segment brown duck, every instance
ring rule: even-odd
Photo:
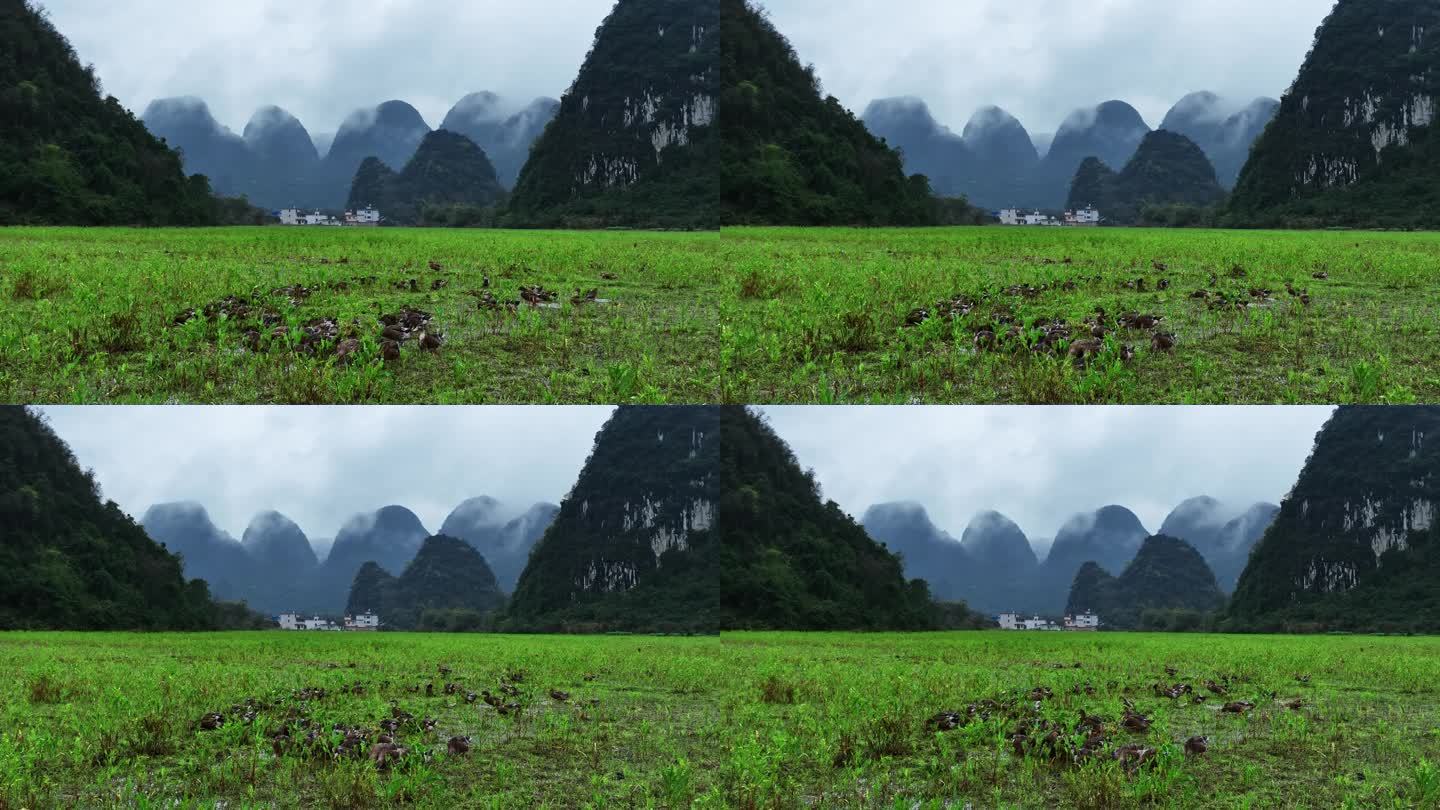
[[[944,712],[942,711],[932,716],[926,723],[927,728],[942,732],[953,730],[962,724],[960,715],[955,712]]]
[[[447,750],[452,755],[462,756],[468,753],[470,749],[470,738],[467,736],[455,736],[450,738],[447,744]]]
[[[1103,349],[1103,341],[1096,339],[1086,339],[1073,342],[1069,348],[1067,354],[1077,368],[1082,368],[1091,359],[1098,357]]]
[[[377,743],[370,748],[369,758],[378,770],[385,771],[394,763],[399,761],[408,751],[404,747],[391,743]]]
[[[1129,744],[1117,748],[1112,756],[1129,772],[1133,773],[1140,768],[1153,763],[1156,755],[1156,749],[1136,744]]]
[[[1127,700],[1125,703],[1125,710],[1121,722],[1121,726],[1132,733],[1145,733],[1150,727],[1152,722],[1151,719],[1135,710],[1134,706]]]

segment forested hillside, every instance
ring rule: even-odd
[[[900,560],[873,539],[833,501],[824,502],[813,472],[803,471],[795,455],[759,414],[742,407],[725,407],[721,421],[721,551],[720,572],[724,627],[735,629],[839,630],[846,629],[928,629],[939,620],[925,581],[905,579]]]
[[[1144,625],[1156,627],[1159,623],[1149,617],[1157,613],[1184,611],[1190,613],[1198,626],[1203,615],[1223,607],[1225,599],[1210,568],[1194,547],[1182,540],[1157,534],[1146,539],[1133,559],[1117,578],[1093,562],[1087,562],[1077,573],[1068,598],[1066,612],[1072,614],[1089,611],[1099,614],[1106,627],[1114,629],[1136,629]]]
[[[220,218],[220,206],[204,176],[186,177],[179,158],[113,97],[105,97],[94,70],[85,66],[65,38],[31,0],[0,0],[0,224],[97,225],[209,225]]]
[[[1440,96],[1440,5],[1432,0],[1340,0],[1316,33],[1315,42],[1273,121],[1255,145],[1232,196],[1228,214],[1235,225],[1307,227],[1323,226],[1440,228],[1440,136],[1434,128],[1436,101]]]
[[[787,40],[752,0],[720,0],[725,48],[721,56],[724,93],[720,101],[725,117],[721,154],[723,223],[730,224],[813,225],[909,225],[937,223],[941,215],[925,176],[906,177],[899,154],[875,136],[834,97],[823,97],[820,81],[811,68],[805,67]]]
[[[1110,224],[1128,225],[1138,223],[1146,206],[1182,205],[1202,208],[1224,201],[1225,193],[1218,181],[1214,167],[1201,149],[1185,136],[1158,129],[1146,135],[1122,171],[1117,174],[1096,158],[1087,158],[1081,165],[1072,184],[1067,206],[1072,209],[1092,206],[1100,210]]]
[[[462,540],[437,534],[427,539],[399,577],[394,577],[374,562],[368,562],[360,568],[351,587],[346,608],[348,614],[370,611],[380,615],[387,630],[475,630],[484,627],[485,615],[502,607],[505,601],[493,572],[480,553]]]
[[[509,628],[530,630],[712,632],[718,628],[719,598],[717,531],[719,417],[717,408],[706,406],[620,406],[599,431],[593,449],[576,482],[541,539],[537,542],[517,583],[507,616]]]
[[[183,579],[180,561],[153,540],[112,501],[104,501],[92,474],[81,469],[68,447],[36,413],[22,407],[2,406],[0,414],[0,560],[0,629],[177,630],[215,629],[226,622],[226,609],[213,603],[204,581]]]
[[[718,223],[718,117],[720,34],[715,0],[619,0],[596,34],[592,48],[553,119],[532,148],[511,197],[510,219],[516,225],[535,226],[714,228]]]
[[[427,133],[414,154],[398,174],[376,157],[367,158],[357,170],[347,203],[351,210],[371,205],[382,211],[388,222],[399,225],[444,224],[456,209],[469,209],[473,218],[481,217],[478,210],[501,201],[505,195],[494,168],[484,151],[466,136],[442,130]]]
[[[1440,489],[1440,408],[1429,406],[1341,406],[1320,431],[1309,459],[1274,521],[1251,553],[1229,608],[1229,625],[1237,629],[1440,631],[1440,526],[1435,519]]]

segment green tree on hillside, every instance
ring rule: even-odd
[[[722,221],[726,224],[851,225],[906,225],[935,224],[942,216],[926,178],[905,176],[900,155],[875,136],[833,96],[825,97],[813,67],[803,66],[790,44],[752,0],[721,0],[723,112],[725,119],[720,157],[722,168]]]
[[[154,136],[112,96],[104,97],[93,67],[83,66],[71,45],[31,0],[0,0],[0,224],[139,225],[194,225],[215,223],[220,214],[205,177],[186,178],[179,156]]]
[[[22,407],[0,406],[0,525],[3,529],[0,564],[0,629],[202,630],[236,623],[229,608],[214,605],[204,580],[184,581],[180,560],[157,543],[113,501],[103,501],[93,473],[82,470],[71,451],[38,414]]]
[[[720,573],[723,627],[734,629],[792,629],[815,630],[866,629],[931,629],[941,618],[924,580],[905,581],[900,560],[878,543],[833,501],[823,502],[813,471],[803,471],[791,450],[760,415],[745,408],[726,407],[721,418],[721,537]],[[955,622],[953,609],[947,611],[946,622]]]

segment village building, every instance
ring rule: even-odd
[[[378,227],[381,221],[380,212],[372,207],[367,207],[354,211],[347,211],[344,216],[344,225],[354,227]]]
[[[1001,613],[996,617],[1001,630],[1020,630],[1043,631],[1059,630],[1061,628],[1049,620],[1036,616],[1028,618],[1022,618],[1021,614],[1015,613]]]
[[[1100,623],[1099,617],[1087,610],[1085,613],[1065,617],[1064,622],[1065,631],[1097,631]]]
[[[286,208],[273,213],[282,225],[299,226],[323,226],[378,227],[383,218],[380,212],[371,206],[354,211],[347,211],[340,220],[317,210],[307,213],[297,208]]]
[[[379,624],[379,617],[369,611],[353,616],[346,616],[344,620],[344,627],[346,631],[374,631],[378,630]]]
[[[318,617],[303,618],[299,613],[282,613],[277,618],[277,622],[282,630],[338,631],[342,629],[329,620]]]
[[[1061,220],[1035,210],[1027,213],[1017,208],[1001,209],[996,215],[1002,225],[1017,226],[1046,226],[1091,227],[1098,226],[1102,219],[1099,211],[1088,206],[1084,209],[1065,212]]]

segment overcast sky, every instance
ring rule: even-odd
[[[539,95],[559,98],[574,79],[599,27],[615,0],[489,0],[245,0],[230,3],[187,0],[40,0],[61,32],[68,37],[83,62],[94,64],[106,89],[139,116],[155,98],[190,95],[204,98],[219,121],[239,134],[256,108],[275,103],[297,116],[311,133],[334,132],[348,113],[392,99],[410,101],[435,128],[454,103],[468,93],[487,90],[500,94],[517,109]]]
[[[932,522],[958,539],[974,514],[991,508],[1012,518],[1032,540],[1049,541],[1067,517],[1115,503],[1132,509],[1149,531],[1156,532],[1172,507],[1189,497],[1209,495],[1240,511],[1259,500],[1278,504],[1295,480],[1331,407],[855,407],[763,407],[777,433],[790,444],[802,467],[814,469],[825,493],[859,521],[869,506],[890,501],[917,501],[926,507]]]
[[[1278,98],[1295,78],[1319,26],[1335,0],[1049,0],[760,0],[778,29],[789,38],[803,63],[814,63],[825,88],[858,115],[875,98],[911,95],[926,99],[937,119],[958,134],[977,107],[994,104],[1012,112],[1032,134],[1055,131],[1071,110],[1113,99],[1129,101],[1157,128],[1168,108],[1190,91],[1209,90],[1244,103],[1260,95]]]
[[[517,514],[537,501],[559,502],[574,484],[611,407],[267,407],[106,406],[41,408],[60,437],[68,443],[82,467],[94,469],[106,497],[114,500],[138,521],[154,503],[189,500],[205,505],[213,522],[238,540],[255,513],[272,509],[291,517],[310,538],[331,538],[349,516],[393,504],[407,506],[432,533],[459,502],[480,495],[495,497]]]

